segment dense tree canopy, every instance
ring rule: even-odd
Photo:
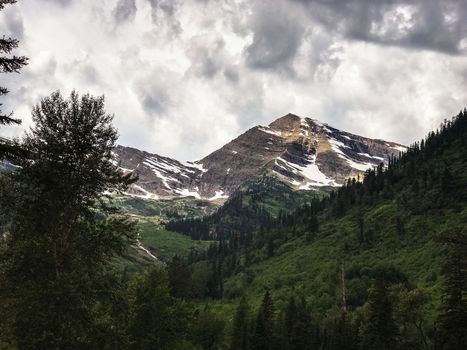
[[[126,218],[119,215],[102,198],[104,191],[122,191],[134,180],[129,176],[124,176],[112,160],[112,151],[118,134],[111,124],[112,117],[104,112],[104,98],[87,95],[80,97],[74,91],[68,100],[57,92],[42,100],[33,110],[34,125],[26,137],[22,146],[28,156],[19,162],[19,168],[12,173],[2,175],[2,190],[0,201],[6,230],[3,234],[0,273],[1,310],[11,316],[9,328],[21,349],[90,348],[99,342],[95,338],[108,336],[113,331],[99,323],[98,303],[111,302],[113,293],[112,278],[107,274],[106,265],[115,255],[124,251],[135,236],[134,224]]]

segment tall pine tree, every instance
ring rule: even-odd
[[[463,350],[467,349],[467,226],[452,229],[438,237],[438,241],[444,244],[446,248],[446,257],[443,270],[445,278],[443,292],[442,305],[442,309],[437,321],[437,331],[435,343],[436,350]]]
[[[360,331],[361,345],[361,349],[368,350],[376,349],[387,350],[393,350],[396,345],[397,326],[394,321],[393,314],[393,303],[389,291],[389,282],[382,276],[378,276],[374,282],[373,286],[370,290],[365,319],[364,323]]]
[[[274,323],[274,308],[272,299],[269,290],[266,290],[259,310],[257,316],[255,329],[252,337],[251,346],[252,350],[269,350],[273,349]]]
[[[28,57],[11,55],[12,51],[17,48],[19,43],[17,39],[3,36],[0,40],[0,73],[19,73],[20,69],[27,64]],[[10,144],[7,140],[0,138],[0,160],[6,157],[12,157],[15,153],[16,148]],[[12,113],[4,114],[0,108],[0,125],[17,124],[22,122],[18,119],[13,118]],[[16,0],[0,0],[0,11],[3,10],[5,5],[16,3]],[[6,95],[9,92],[7,88],[0,86],[0,96]],[[3,105],[0,102],[0,107]]]
[[[249,340],[250,334],[250,308],[248,304],[247,300],[244,295],[241,299],[234,318],[233,323],[233,327],[231,339],[230,350],[249,350],[250,348]]]

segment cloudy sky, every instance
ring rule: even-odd
[[[266,124],[289,112],[318,119],[341,129],[359,134],[408,144],[416,140],[467,105],[467,0],[127,0],[21,0],[15,5],[6,7],[0,14],[0,33],[14,36],[22,41],[18,53],[30,56],[30,64],[19,74],[2,75],[1,82],[12,91],[3,101],[6,110],[14,109],[24,121],[22,128],[30,126],[30,108],[43,97],[58,89],[67,94],[75,87],[78,91],[105,95],[108,112],[115,114],[115,123],[120,133],[120,143],[185,160],[197,159],[214,150],[254,125]],[[8,127],[0,132],[19,135],[23,129]]]

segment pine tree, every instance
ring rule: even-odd
[[[186,299],[190,299],[192,296],[192,277],[190,269],[185,263],[179,256],[175,255],[172,260],[169,266],[168,270],[169,278],[171,289],[171,295],[177,298]]]
[[[365,350],[375,349],[388,350],[393,350],[396,345],[397,328],[393,316],[393,304],[389,292],[388,283],[384,277],[377,276],[373,286],[370,290],[367,306],[367,311],[364,324],[362,326],[360,334],[361,336],[361,348]]]
[[[295,301],[295,297],[293,297],[289,300],[285,317],[289,349],[294,350],[301,350],[312,349],[313,340],[311,314],[307,306],[304,298],[300,297],[298,301]]]
[[[230,349],[233,350],[249,350],[250,348],[249,342],[250,330],[250,308],[247,301],[246,297],[242,296],[233,321],[233,329],[231,338]]]
[[[132,182],[131,176],[125,176],[113,162],[112,151],[117,139],[117,131],[111,126],[112,116],[105,113],[103,97],[80,96],[75,92],[66,100],[57,91],[35,107],[32,115],[34,126],[26,137],[23,147],[29,156],[19,162],[20,166],[15,172],[3,175],[3,180],[10,184],[0,198],[0,209],[9,211],[10,226],[2,244],[0,260],[0,314],[11,314],[11,328],[20,349],[34,349],[97,348],[101,338],[112,337],[114,325],[107,323],[103,325],[99,311],[105,304],[112,304],[113,294],[117,287],[112,276],[108,272],[107,265],[114,256],[123,252],[135,236],[134,223],[119,215],[102,196],[105,191],[122,191]]]
[[[329,350],[351,350],[358,349],[357,344],[357,335],[352,326],[351,322],[349,318],[349,314],[342,312],[339,318],[335,320],[331,330],[331,333],[329,341]]]
[[[191,336],[193,343],[199,346],[199,349],[211,350],[218,349],[223,337],[223,332],[225,327],[225,323],[223,319],[214,313],[210,311],[207,304],[203,310],[199,310],[191,325],[189,324]]]
[[[269,290],[266,290],[259,310],[257,315],[256,324],[254,332],[251,343],[251,348],[254,350],[271,350],[273,347],[274,314],[273,302],[271,298]]]
[[[27,64],[28,58],[21,56],[11,56],[12,51],[17,48],[19,43],[18,40],[8,37],[3,36],[0,40],[0,73],[19,73],[20,69]],[[17,151],[17,149],[7,141],[1,138],[0,139],[0,160],[6,157],[12,157]],[[2,110],[0,109],[0,125],[16,124],[20,124],[21,120],[13,118],[12,113],[6,114],[2,113]],[[12,4],[16,3],[16,0],[0,0],[0,11],[8,4]],[[0,96],[6,95],[9,92],[7,88],[0,86]],[[0,107],[3,105],[0,102]]]
[[[187,335],[188,323],[190,319],[188,312],[184,304],[171,297],[168,275],[166,271],[160,267],[155,266],[147,270],[142,274],[134,277],[129,286],[128,295],[129,302],[128,319],[129,348],[137,350],[149,350],[153,349],[168,350],[172,350],[176,344],[184,339]]]
[[[464,350],[467,349],[467,226],[456,230],[453,229],[441,235],[438,240],[446,246],[447,253],[443,271],[445,277],[442,303],[442,310],[437,321],[437,331],[435,345],[436,349]]]

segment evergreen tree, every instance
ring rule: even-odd
[[[287,341],[287,348],[291,350],[301,350],[312,349],[313,340],[311,316],[310,312],[303,297],[300,297],[298,301],[296,301],[293,295],[289,300],[286,310],[285,317],[285,326]]]
[[[222,341],[223,337],[223,332],[225,327],[225,323],[223,319],[215,314],[209,310],[208,305],[204,309],[198,312],[191,325],[189,326],[191,330],[193,342],[195,344],[206,350],[211,350],[218,349]]]
[[[392,293],[396,299],[394,314],[396,322],[399,328],[399,336],[400,340],[399,349],[405,349],[409,350],[424,349],[430,348],[429,340],[425,334],[426,312],[426,307],[428,300],[427,294],[422,290],[418,289],[408,290],[406,286],[402,284],[392,287]]]
[[[273,340],[274,336],[273,332],[274,328],[274,311],[273,302],[271,298],[269,290],[266,290],[259,310],[257,316],[255,329],[252,338],[251,345],[251,349],[256,350],[269,350],[273,349]]]
[[[149,269],[143,274],[135,277],[129,287],[129,311],[128,332],[130,340],[130,348],[137,350],[148,350],[152,349],[167,350],[171,350],[176,343],[186,338],[189,318],[188,313],[185,309],[183,304],[177,303],[170,295],[170,289],[168,276],[166,271],[159,267],[154,267]]]
[[[358,349],[357,340],[357,335],[351,322],[348,313],[342,312],[341,316],[336,320],[334,322],[331,328],[330,333],[329,346],[328,346],[330,350],[354,350]]]
[[[57,91],[35,107],[32,116],[35,124],[26,137],[23,146],[29,157],[20,161],[18,171],[1,176],[8,185],[1,194],[0,208],[8,213],[9,225],[0,250],[0,301],[1,313],[10,315],[11,334],[15,336],[19,349],[91,349],[99,347],[99,339],[113,336],[113,326],[104,327],[99,320],[101,316],[98,311],[105,305],[112,302],[114,292],[117,288],[106,266],[115,255],[123,252],[135,236],[134,224],[125,217],[119,215],[102,197],[103,191],[122,191],[132,182],[131,176],[125,176],[113,162],[111,153],[117,139],[117,131],[111,126],[112,116],[105,113],[103,97],[79,96],[74,91],[67,101]]]
[[[361,348],[365,350],[377,349],[386,350],[391,350],[395,349],[396,343],[397,328],[393,316],[393,303],[389,291],[389,285],[384,277],[378,275],[369,293],[369,298],[364,323],[360,331],[361,344]]]
[[[250,321],[249,317],[250,309],[246,297],[242,296],[233,321],[233,329],[232,333],[230,346],[230,350],[249,350],[250,348],[249,342],[250,330]]]
[[[437,330],[435,346],[436,349],[442,349],[463,350],[467,349],[467,226],[456,230],[450,230],[439,237],[438,240],[446,246],[447,253],[443,271],[445,277],[442,303],[442,309],[437,321]]]
[[[28,59],[23,56],[11,56],[12,51],[18,47],[19,41],[13,38],[3,36],[0,40],[0,73],[19,73],[20,69],[27,64]],[[16,148],[7,141],[1,138],[0,139],[0,160],[6,157],[11,157],[18,152]],[[12,113],[4,114],[0,108],[0,124],[0,125],[17,124],[22,122],[18,119],[13,118]],[[8,4],[12,4],[16,3],[16,0],[0,0],[0,11]],[[6,95],[9,92],[7,88],[0,86],[0,96]],[[0,102],[0,107],[3,105]]]
[[[192,276],[190,268],[185,263],[181,257],[175,255],[172,260],[169,266],[168,270],[169,278],[171,289],[171,295],[177,298],[186,299],[190,299],[192,296]]]

